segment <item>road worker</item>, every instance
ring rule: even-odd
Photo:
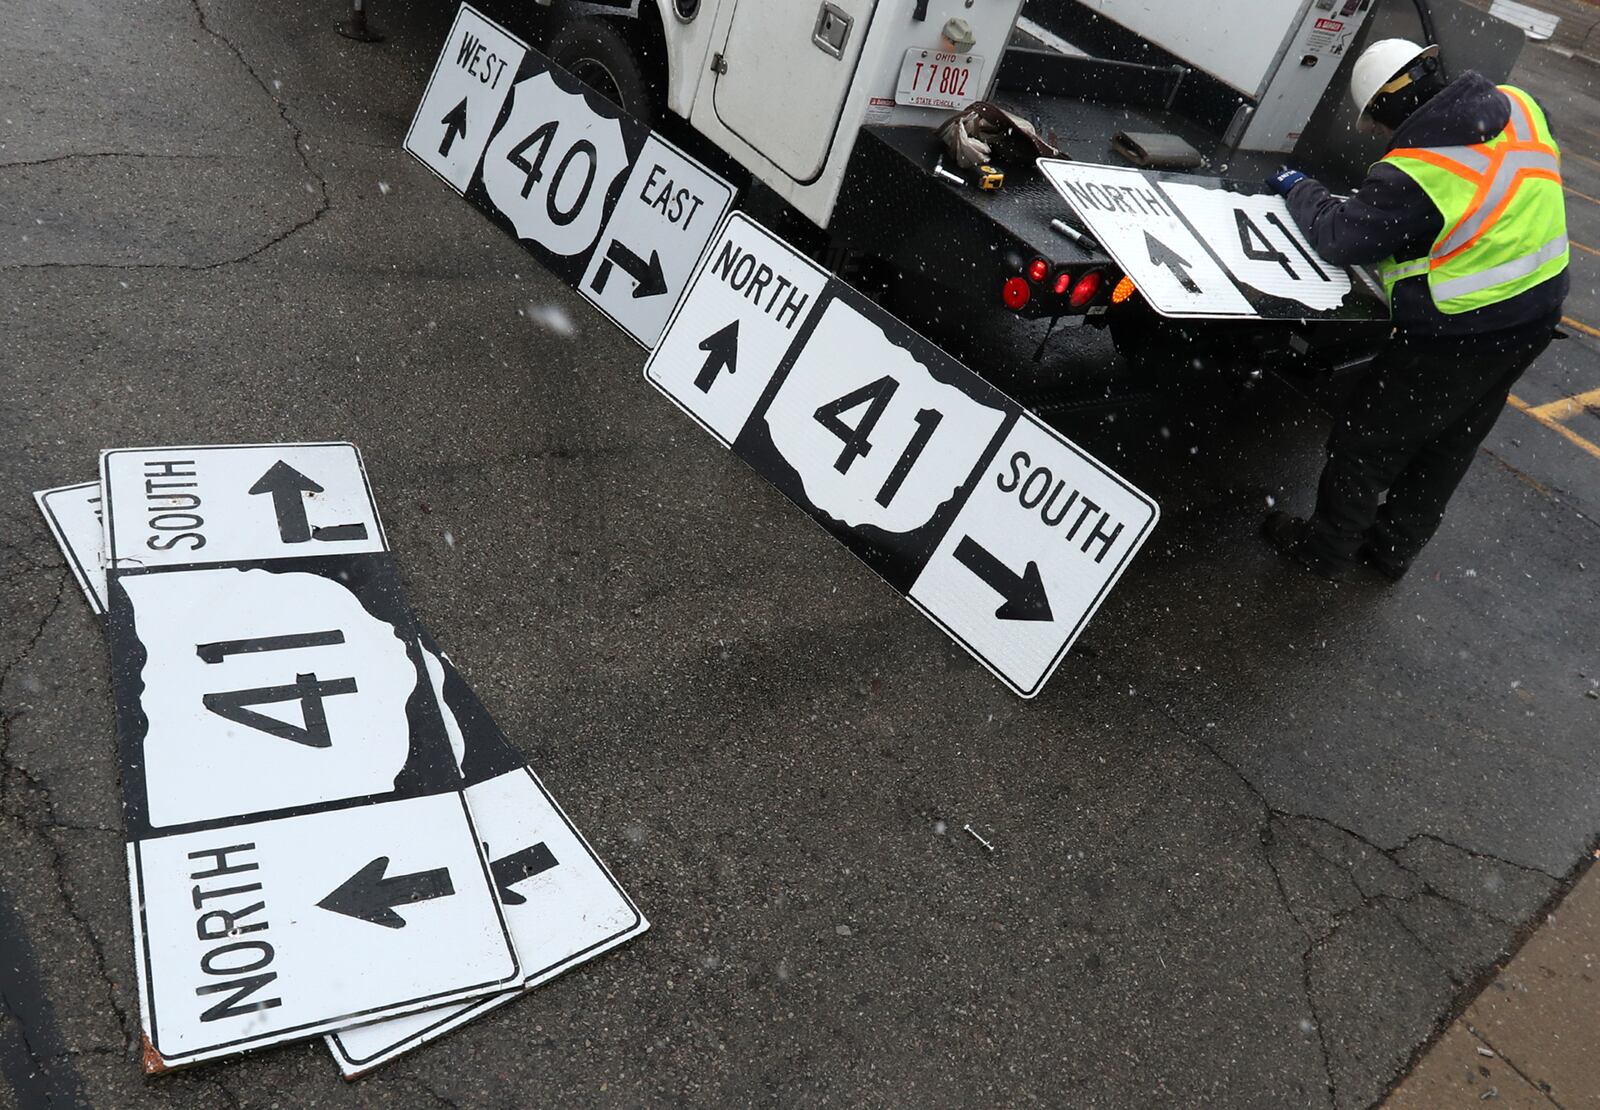
[[[1469,71],[1446,83],[1436,48],[1389,38],[1370,45],[1354,64],[1350,89],[1360,113],[1360,128],[1387,134],[1390,147],[1350,199],[1339,201],[1321,183],[1289,168],[1268,179],[1320,254],[1338,265],[1375,265],[1390,302],[1394,328],[1334,425],[1314,511],[1308,520],[1273,511],[1263,525],[1274,549],[1319,575],[1337,580],[1362,561],[1392,581],[1401,578],[1441,523],[1446,506],[1519,377],[1552,340],[1569,289],[1568,245],[1558,146],[1543,112],[1532,96]]]

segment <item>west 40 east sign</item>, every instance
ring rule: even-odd
[[[656,341],[695,264],[734,199],[731,185],[586,87],[500,27],[463,4],[408,133],[405,148],[527,246],[539,259],[638,341],[649,347]]]

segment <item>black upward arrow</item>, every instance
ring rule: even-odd
[[[1005,602],[994,612],[997,619],[1019,621],[1052,621],[1053,615],[1037,565],[1030,559],[1022,575],[1018,575],[991,553],[968,536],[964,536],[954,551],[955,558],[1004,598]]]
[[[527,902],[525,897],[511,889],[513,885],[557,866],[558,862],[543,841],[491,862],[491,871],[503,905],[519,905]]]
[[[1146,230],[1145,235],[1150,262],[1158,266],[1164,266],[1171,270],[1184,289],[1191,293],[1197,294],[1201,292],[1200,288],[1187,271],[1191,264],[1173,249]]]
[[[603,293],[614,265],[619,266],[633,278],[636,284],[633,294],[634,299],[663,294],[668,291],[658,252],[652,250],[648,263],[619,241],[613,240],[592,282],[592,288],[597,293]]]
[[[248,491],[252,495],[271,493],[281,539],[285,543],[298,543],[310,541],[311,532],[302,496],[303,492],[323,492],[323,487],[283,461],[278,459]]]
[[[280,459],[274,463],[247,492],[252,495],[271,493],[281,541],[285,543],[300,543],[315,539],[323,541],[361,540],[367,537],[366,525],[360,523],[336,525],[312,529],[309,524],[302,494],[323,492],[323,487]]]
[[[439,149],[439,156],[447,157],[456,139],[465,136],[467,128],[466,110],[468,101],[464,96],[459,104],[444,116],[440,122],[447,128]]]
[[[738,319],[733,321],[698,344],[698,349],[708,354],[705,362],[695,379],[694,384],[700,391],[708,393],[720,372],[725,368],[729,374],[736,373],[738,329]]]
[[[450,896],[455,893],[448,868],[442,868],[405,875],[385,877],[390,857],[379,856],[365,865],[317,904],[320,908],[389,928],[402,929],[407,923],[392,907]]]

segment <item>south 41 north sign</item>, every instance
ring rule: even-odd
[[[750,219],[735,213],[707,254],[646,368],[647,379],[817,520],[933,621],[1022,696],[1035,696],[1153,528],[1159,511],[1154,501],[1008,398]]]

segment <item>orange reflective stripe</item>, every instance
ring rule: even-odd
[[[1431,148],[1403,148],[1390,151],[1386,157],[1404,157],[1424,162],[1469,181],[1476,181],[1485,176],[1457,161],[1441,154]],[[1482,150],[1482,146],[1468,149]],[[1494,167],[1491,161],[1490,171],[1491,175]]]
[[[1525,167],[1515,171],[1511,184],[1471,236],[1447,253],[1432,259],[1431,268],[1437,268],[1473,246],[1484,234],[1494,227],[1516,194],[1524,180],[1531,179],[1551,180],[1559,184],[1561,180],[1558,174],[1544,169]],[[1476,215],[1481,199],[1475,198],[1473,205],[1452,230],[1452,233]],[[1443,242],[1450,237],[1446,235],[1439,240]]]

